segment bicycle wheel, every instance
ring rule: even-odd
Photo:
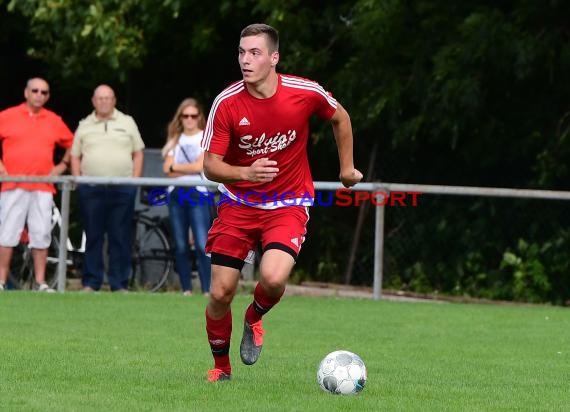
[[[26,243],[20,243],[15,247],[14,247],[11,261],[9,277],[10,286],[16,289],[32,289],[34,276],[33,275],[33,265],[31,253],[31,250]]]
[[[9,278],[11,285],[16,289],[23,289],[30,290],[34,288],[35,280],[32,253],[32,249],[25,244],[20,244],[14,248]],[[57,239],[52,238],[52,242],[49,247],[46,265],[45,282],[50,288],[57,288],[58,247]]]
[[[167,280],[173,264],[173,258],[168,238],[156,222],[147,217],[138,215],[135,221],[135,231],[132,256],[133,262],[132,274],[130,284],[131,289],[135,290],[158,291],[163,287]]]
[[[32,250],[27,243],[21,242],[14,248],[11,263],[9,278],[10,283],[14,289],[19,289],[32,290],[35,285],[34,267],[33,263]],[[52,233],[52,239],[48,251],[46,266],[45,281],[50,288],[56,288],[57,284],[57,277],[59,234]]]

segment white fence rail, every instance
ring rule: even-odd
[[[360,183],[353,187],[353,191],[365,191],[377,196],[377,204],[382,204],[382,200],[379,196],[393,192],[417,192],[424,194],[520,198],[546,199],[559,200],[570,200],[570,191],[561,191],[503,188],[485,187],[455,186],[402,184],[378,182],[376,183]],[[45,182],[59,184],[61,193],[61,209],[62,219],[60,239],[68,239],[70,204],[70,192],[77,184],[112,185],[125,185],[159,187],[165,187],[173,184],[173,180],[169,178],[133,178],[56,176],[58,177],[0,176],[0,182]],[[385,206],[376,206],[375,213],[373,286],[373,298],[377,300],[381,298],[383,265]],[[60,242],[58,272],[58,291],[65,292],[67,250],[65,242]],[[339,182],[315,182],[315,189],[323,191],[333,191],[344,188]],[[218,184],[210,181],[192,182],[177,181],[176,186],[192,187],[200,185],[215,188]]]

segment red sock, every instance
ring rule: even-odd
[[[270,297],[260,283],[258,283],[254,291],[254,298],[253,302],[249,305],[246,311],[245,318],[250,325],[254,323],[259,321],[262,317],[265,314],[274,306],[279,302],[284,292],[284,290],[276,297]]]
[[[224,317],[220,319],[214,319],[209,316],[207,310],[205,314],[206,318],[206,330],[208,339],[214,360],[214,367],[222,370],[226,373],[231,374],[231,366],[229,357],[230,341],[232,329],[232,321],[231,308]]]

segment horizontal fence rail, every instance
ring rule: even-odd
[[[34,182],[53,183],[59,185],[61,190],[61,209],[62,221],[60,230],[60,239],[68,239],[70,204],[70,191],[79,184],[102,185],[124,185],[162,187],[174,185],[184,187],[207,186],[215,189],[219,183],[206,180],[194,181],[175,180],[171,178],[154,178],[144,177],[136,178],[73,176],[0,176],[0,182]],[[353,191],[378,192],[377,197],[394,192],[416,192],[424,194],[518,198],[562,200],[570,200],[570,191],[563,191],[486,187],[431,185],[405,184],[380,182],[360,183],[352,187]],[[381,298],[383,263],[385,207],[380,200],[376,205],[375,214],[373,288],[373,297],[376,301]],[[65,292],[67,251],[65,242],[61,241],[59,246],[58,281],[58,291]],[[316,190],[333,191],[345,188],[340,182],[326,182],[318,181],[313,183]]]

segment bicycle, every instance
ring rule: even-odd
[[[9,278],[9,284],[16,289],[24,289],[33,290],[35,285],[34,270],[33,266],[32,249],[29,245],[29,238],[26,226],[21,235],[19,244],[14,248],[12,256]],[[51,238],[51,242],[48,248],[48,254],[46,264],[45,282],[52,288],[57,288],[57,274],[59,250],[59,241],[61,221],[61,214],[54,202],[52,209]],[[84,252],[85,248],[85,238],[83,234],[82,242],[80,248],[74,248],[69,237],[67,240],[67,245],[68,255],[65,263],[68,268],[73,267],[80,267],[80,264],[75,265],[75,260],[79,257],[78,253]]]
[[[174,264],[174,258],[167,228],[163,219],[144,215],[147,209],[135,211],[133,222],[132,270],[129,280],[129,289],[137,291],[159,291],[166,283]],[[26,230],[24,230],[19,244],[14,250],[9,280],[12,287],[18,289],[34,289],[34,278],[33,263]],[[57,273],[59,258],[60,232],[62,216],[55,202],[52,208],[52,239],[48,251],[45,281],[52,288],[57,288]],[[82,233],[80,246],[75,247],[68,234],[66,241],[67,257],[65,262],[67,278],[77,278],[81,270],[86,243],[85,232]]]
[[[174,252],[170,242],[167,226],[163,218],[158,216],[152,217],[144,215],[144,209],[135,212],[134,225],[134,232],[132,258],[133,263],[131,276],[129,284],[131,289],[138,290],[145,290],[154,292],[162,289],[166,283],[174,265]]]

